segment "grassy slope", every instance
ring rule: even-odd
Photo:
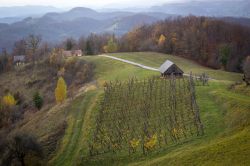
[[[180,145],[175,145],[159,152],[153,153],[147,156],[122,156],[118,157],[110,156],[97,157],[88,161],[87,165],[125,165],[129,164],[136,165],[200,165],[213,165],[217,164],[222,165],[228,165],[236,163],[242,165],[246,162],[250,162],[248,158],[250,146],[249,137],[250,139],[249,130],[249,113],[245,110],[250,110],[249,103],[249,97],[244,94],[232,92],[227,90],[228,83],[218,82],[213,82],[207,87],[197,87],[198,102],[200,106],[202,119],[205,125],[205,130],[206,134],[201,138],[196,139]],[[78,114],[69,116],[68,121],[69,125],[56,155],[51,162],[52,165],[60,165],[76,164],[86,164],[86,160],[82,163],[81,162],[86,152],[88,132],[91,128],[95,111],[96,102],[101,91],[103,82],[116,79],[125,80],[131,77],[135,76],[140,79],[154,75],[158,75],[158,73],[149,71],[135,67],[131,65],[116,61],[107,58],[94,56],[96,57],[83,57],[83,58],[96,64],[96,78],[100,86],[98,90],[84,94],[87,96],[89,95],[93,97],[86,97],[82,101],[84,104],[80,104],[81,110],[82,112],[79,120]],[[123,59],[133,60],[150,66],[157,67],[156,64],[162,63],[166,58],[171,56],[154,53],[134,53],[134,57],[129,53],[127,54],[120,54],[115,56],[131,57]],[[177,63],[186,71],[190,69],[200,72],[206,70],[210,71],[215,76],[220,76],[223,72],[223,79],[228,80],[236,80],[240,78],[239,74],[217,71],[205,68],[186,60],[176,57],[172,57],[179,60],[170,59]],[[143,56],[142,61],[139,56]],[[235,108],[237,110],[235,115]],[[81,107],[84,105],[88,106]]]
[[[189,73],[191,72],[199,74],[203,72],[207,73],[211,77],[215,79],[222,80],[232,80],[232,81],[241,79],[242,78],[241,74],[223,71],[221,70],[215,70],[205,67],[202,66],[193,61],[176,56],[158,53],[152,52],[134,52],[130,53],[120,53],[110,54],[110,55],[140,63],[146,65],[153,67],[159,68],[161,64],[165,62],[167,60],[171,60],[183,69],[185,73]]]
[[[84,57],[84,59],[93,62],[96,66],[96,79],[98,83],[99,88],[95,90],[89,91],[82,97],[77,101],[72,101],[71,108],[67,109],[71,111],[67,117],[67,123],[68,125],[64,136],[56,153],[50,162],[50,165],[62,165],[79,164],[83,155],[87,153],[87,140],[89,132],[94,125],[93,121],[97,104],[98,102],[98,98],[102,92],[102,86],[105,81],[114,80],[118,79],[121,80],[126,80],[132,77],[142,78],[147,77],[159,74],[156,72],[148,72],[143,69],[102,57],[93,56],[91,57]]]

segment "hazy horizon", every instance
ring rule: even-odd
[[[0,7],[4,7],[23,6],[50,6],[58,8],[64,8],[83,7],[87,7],[95,9],[110,8],[132,8],[130,7],[136,8],[151,7],[149,6],[159,5],[167,3],[176,3],[192,1],[209,1],[207,0],[157,0],[153,1],[149,0],[119,0],[119,2],[116,1],[118,0],[94,0],[90,1],[72,0],[71,1],[65,0],[52,0],[54,1],[48,0],[35,0],[37,1],[29,0],[21,0],[23,1],[15,0],[1,0],[0,3]],[[211,0],[214,1],[226,1],[224,0]]]

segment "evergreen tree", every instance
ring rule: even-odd
[[[43,99],[39,93],[40,92],[36,92],[33,97],[33,101],[36,108],[40,110],[42,108],[43,104]]]
[[[88,40],[86,43],[86,47],[85,51],[86,49],[86,54],[89,55],[94,55],[94,53],[91,42]]]

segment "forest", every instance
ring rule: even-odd
[[[227,23],[213,18],[189,16],[190,17],[180,17],[176,19],[161,21],[153,25],[147,25],[137,28],[123,36],[120,40],[120,51],[156,51],[185,57],[194,60],[203,65],[217,69],[224,69],[228,71],[235,71],[237,72],[242,71],[242,64],[246,57],[250,55],[250,29],[237,24]]]

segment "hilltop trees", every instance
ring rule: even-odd
[[[104,52],[108,53],[112,53],[117,51],[118,47],[115,41],[114,40],[113,36],[112,38],[110,38],[107,44],[106,46],[105,44],[104,48],[103,46]]]
[[[55,90],[55,94],[56,102],[58,103],[62,103],[64,101],[67,96],[67,86],[63,78],[61,77],[59,77],[57,84],[57,86]]]
[[[174,19],[165,20],[152,25],[145,25],[126,34],[121,39],[120,44],[121,51],[157,51],[183,56],[194,60],[202,64],[216,69],[223,68],[228,71],[241,71],[242,58],[243,59],[250,54],[250,29],[236,24],[232,24],[211,18],[201,17],[189,16],[187,17],[181,17]]]

